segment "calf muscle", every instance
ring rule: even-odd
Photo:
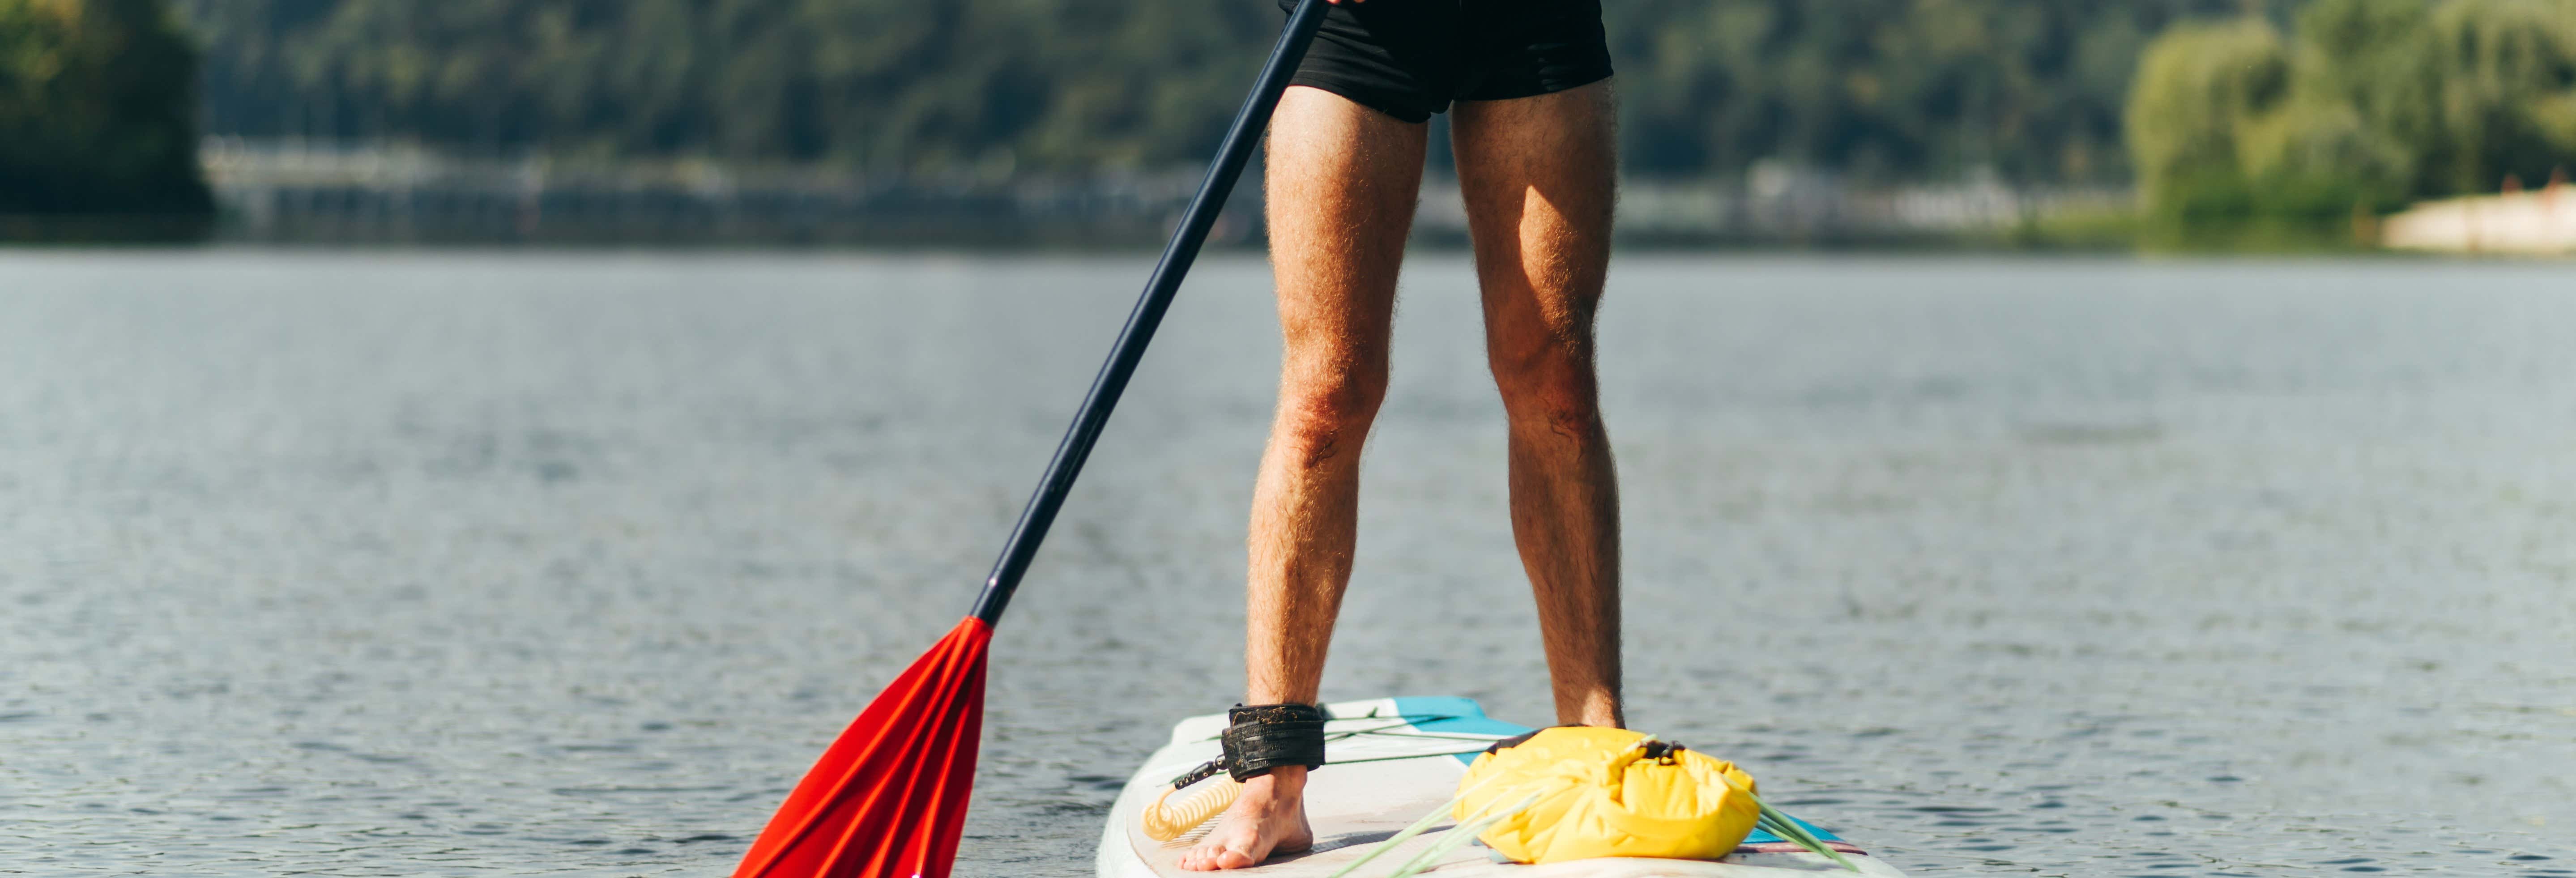
[[[1608,81],[1540,97],[1458,104],[1453,135],[1486,318],[1488,357],[1510,422],[1509,479],[1515,540],[1536,599],[1560,723],[1622,725],[1620,690],[1619,514],[1615,466],[1599,410],[1593,334],[1595,316],[1605,283],[1615,194],[1614,108]]]

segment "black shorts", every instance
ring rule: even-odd
[[[1507,100],[1563,91],[1609,78],[1612,71],[1598,0],[1369,0],[1328,6],[1321,29],[1291,83],[1326,90],[1406,122],[1420,123],[1457,101]],[[1278,0],[1282,9],[1293,10],[1296,0]]]

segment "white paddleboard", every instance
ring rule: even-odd
[[[1311,852],[1278,856],[1240,874],[1323,878],[1371,851],[1379,843],[1451,799],[1469,761],[1493,742],[1531,729],[1488,718],[1474,700],[1456,697],[1401,697],[1329,704],[1328,765],[1310,774],[1305,805],[1317,839]],[[1175,725],[1170,740],[1133,775],[1112,810],[1096,856],[1099,878],[1161,878],[1211,875],[1180,870],[1178,855],[1201,842],[1216,820],[1169,841],[1153,841],[1141,830],[1139,817],[1174,778],[1221,754],[1218,736],[1227,723],[1222,713],[1188,718]],[[1620,858],[1578,861],[1537,866],[1498,862],[1487,848],[1474,844],[1459,848],[1426,873],[1449,878],[1779,878],[1848,873],[1829,859],[1758,831],[1733,854],[1719,861]],[[1350,878],[1379,878],[1430,845],[1450,824],[1444,823],[1365,865]],[[1869,877],[1902,878],[1901,871],[1819,829],[1815,834],[1829,841]]]

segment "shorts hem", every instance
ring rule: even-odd
[[[1544,78],[1534,85],[1493,89],[1482,89],[1475,93],[1457,98],[1460,102],[1473,101],[1482,102],[1512,100],[1565,92],[1610,79],[1615,73],[1607,64],[1569,76]]]
[[[1441,110],[1429,110],[1412,101],[1386,94],[1383,89],[1373,89],[1337,78],[1300,70],[1290,81],[1290,86],[1304,86],[1328,92],[1373,111],[1409,124],[1421,124],[1427,122],[1431,114]]]

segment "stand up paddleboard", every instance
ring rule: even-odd
[[[1485,716],[1479,703],[1462,697],[1400,697],[1329,704],[1326,731],[1330,764],[1309,775],[1305,806],[1317,840],[1311,852],[1279,856],[1246,874],[1324,878],[1453,798],[1468,763],[1494,741],[1532,730]],[[1209,875],[1179,869],[1179,855],[1200,842],[1217,821],[1212,820],[1166,842],[1150,839],[1139,819],[1168,790],[1172,779],[1221,754],[1218,737],[1228,722],[1222,713],[1188,718],[1175,725],[1169,742],[1136,771],[1114,806],[1097,852],[1099,878],[1160,878]],[[1829,859],[1757,829],[1733,854],[1718,861],[1619,858],[1532,865],[1498,862],[1486,847],[1471,844],[1453,852],[1426,873],[1452,878],[1770,878],[1851,874]],[[1444,823],[1361,867],[1349,878],[1378,878],[1430,845],[1450,824]],[[1873,878],[1902,878],[1902,872],[1818,827],[1799,821]],[[1199,788],[1172,795],[1176,803]]]

